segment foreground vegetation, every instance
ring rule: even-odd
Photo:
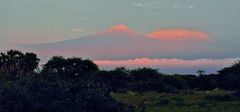
[[[214,91],[182,91],[181,93],[177,94],[160,93],[154,92],[148,92],[140,93],[136,92],[120,93],[112,93],[112,96],[117,99],[117,100],[126,104],[132,105],[137,109],[136,112],[142,111],[149,112],[239,112],[240,110],[240,102],[237,98],[233,96],[234,92],[230,92],[217,90],[212,90]]]
[[[183,75],[177,74],[173,75],[161,74],[158,70],[149,68],[140,68],[132,70],[129,70],[123,67],[108,71],[104,70],[99,70],[98,66],[90,60],[75,57],[71,58],[66,58],[59,56],[54,56],[45,64],[39,69],[39,60],[36,54],[32,53],[23,53],[19,51],[11,50],[6,53],[0,53],[0,112],[146,112],[169,112],[167,111],[176,112],[203,112],[208,111],[215,112],[239,112],[240,102],[240,62],[237,62],[230,67],[220,70],[218,74],[205,74],[204,71],[198,71],[199,75]]]

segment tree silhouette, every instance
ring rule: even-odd
[[[44,65],[43,69],[43,73],[46,74],[57,74],[65,76],[76,77],[95,72],[99,70],[97,65],[90,60],[86,59],[87,60],[82,60],[84,59],[73,57],[75,58],[69,58],[65,59],[64,57],[60,56],[54,56]]]
[[[11,50],[6,53],[1,53],[0,58],[0,73],[5,75],[10,74],[18,77],[19,76],[25,75],[29,75],[34,73],[36,68],[37,68],[40,60],[38,59],[36,54],[32,53],[27,53],[23,54],[22,52],[15,50]]]
[[[61,74],[65,72],[65,67],[66,61],[65,63],[65,58],[61,56],[55,56],[51,58],[44,66],[42,72],[46,74],[52,74],[56,73]]]
[[[205,75],[205,72],[207,72],[203,70],[198,70],[197,72],[199,77],[200,76]]]
[[[145,68],[139,68],[131,71],[131,74],[135,79],[140,80],[146,80],[159,78],[159,74],[160,75],[157,70],[158,69],[147,68],[143,67]]]
[[[240,80],[240,60],[239,60],[235,62],[232,66],[221,69],[223,70],[218,71],[220,75],[218,82],[221,88],[228,89],[240,89],[240,84],[239,86]]]

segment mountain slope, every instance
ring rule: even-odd
[[[200,58],[199,52],[206,52],[209,46],[209,42],[207,41],[187,40],[188,39],[183,40],[161,39],[151,38],[147,36],[141,35],[138,34],[126,26],[124,25],[116,25],[102,32],[100,32],[84,37],[52,43],[40,44],[27,49],[34,52],[36,52],[42,56],[40,57],[48,57],[56,55],[61,55],[69,57],[74,56],[86,57],[97,60],[101,60],[106,59],[115,60],[135,58],[142,57],[159,57],[178,58],[192,56],[189,58],[197,58],[193,56],[199,56]]]

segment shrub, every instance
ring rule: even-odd
[[[230,101],[234,100],[233,96],[229,95],[207,95],[209,96],[205,96],[206,101],[207,100],[214,101]]]
[[[240,90],[238,90],[238,91],[234,93],[234,95],[239,101],[240,99]]]
[[[155,105],[158,106],[165,106],[170,104],[171,103],[169,99],[163,98],[164,99],[160,99],[158,102],[157,101]]]

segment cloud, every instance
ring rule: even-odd
[[[172,6],[174,7],[172,8],[179,9],[192,9],[196,7],[193,5],[184,5],[176,4]]]
[[[155,59],[149,58],[135,58],[137,59],[123,60],[101,60],[95,61],[101,68],[110,69],[108,68],[113,68],[117,67],[124,66],[128,68],[150,67],[153,68],[160,68],[160,70],[165,70],[165,72],[172,73],[173,73],[173,70],[176,73],[195,73],[198,69],[202,69],[206,70],[211,73],[211,72],[215,72],[220,69],[225,67],[230,66],[236,61],[240,59],[240,58],[236,58],[216,59],[200,59],[190,60],[176,59],[156,58]]]
[[[138,3],[134,3],[133,6],[143,8],[167,8],[182,9],[192,9],[196,7],[192,4],[192,0],[187,0],[185,1],[180,1],[173,3],[168,4],[166,5],[162,5],[158,2],[152,2]]]
[[[196,7],[193,5],[190,5],[187,7],[191,9]]]
[[[186,29],[182,28],[183,29],[162,29],[158,31],[157,31],[147,34],[148,37],[157,39],[166,40],[208,40],[210,39],[208,34],[204,32],[190,29]]]
[[[134,3],[133,6],[145,8],[156,7],[157,7],[159,3],[157,2],[150,2],[146,3]]]
[[[80,28],[74,28],[76,29],[71,29],[72,32],[81,32],[86,31],[84,29]]]
[[[179,9],[192,9],[196,7],[193,5],[193,0],[183,0],[185,1],[181,1],[175,2],[172,6],[172,8]]]

